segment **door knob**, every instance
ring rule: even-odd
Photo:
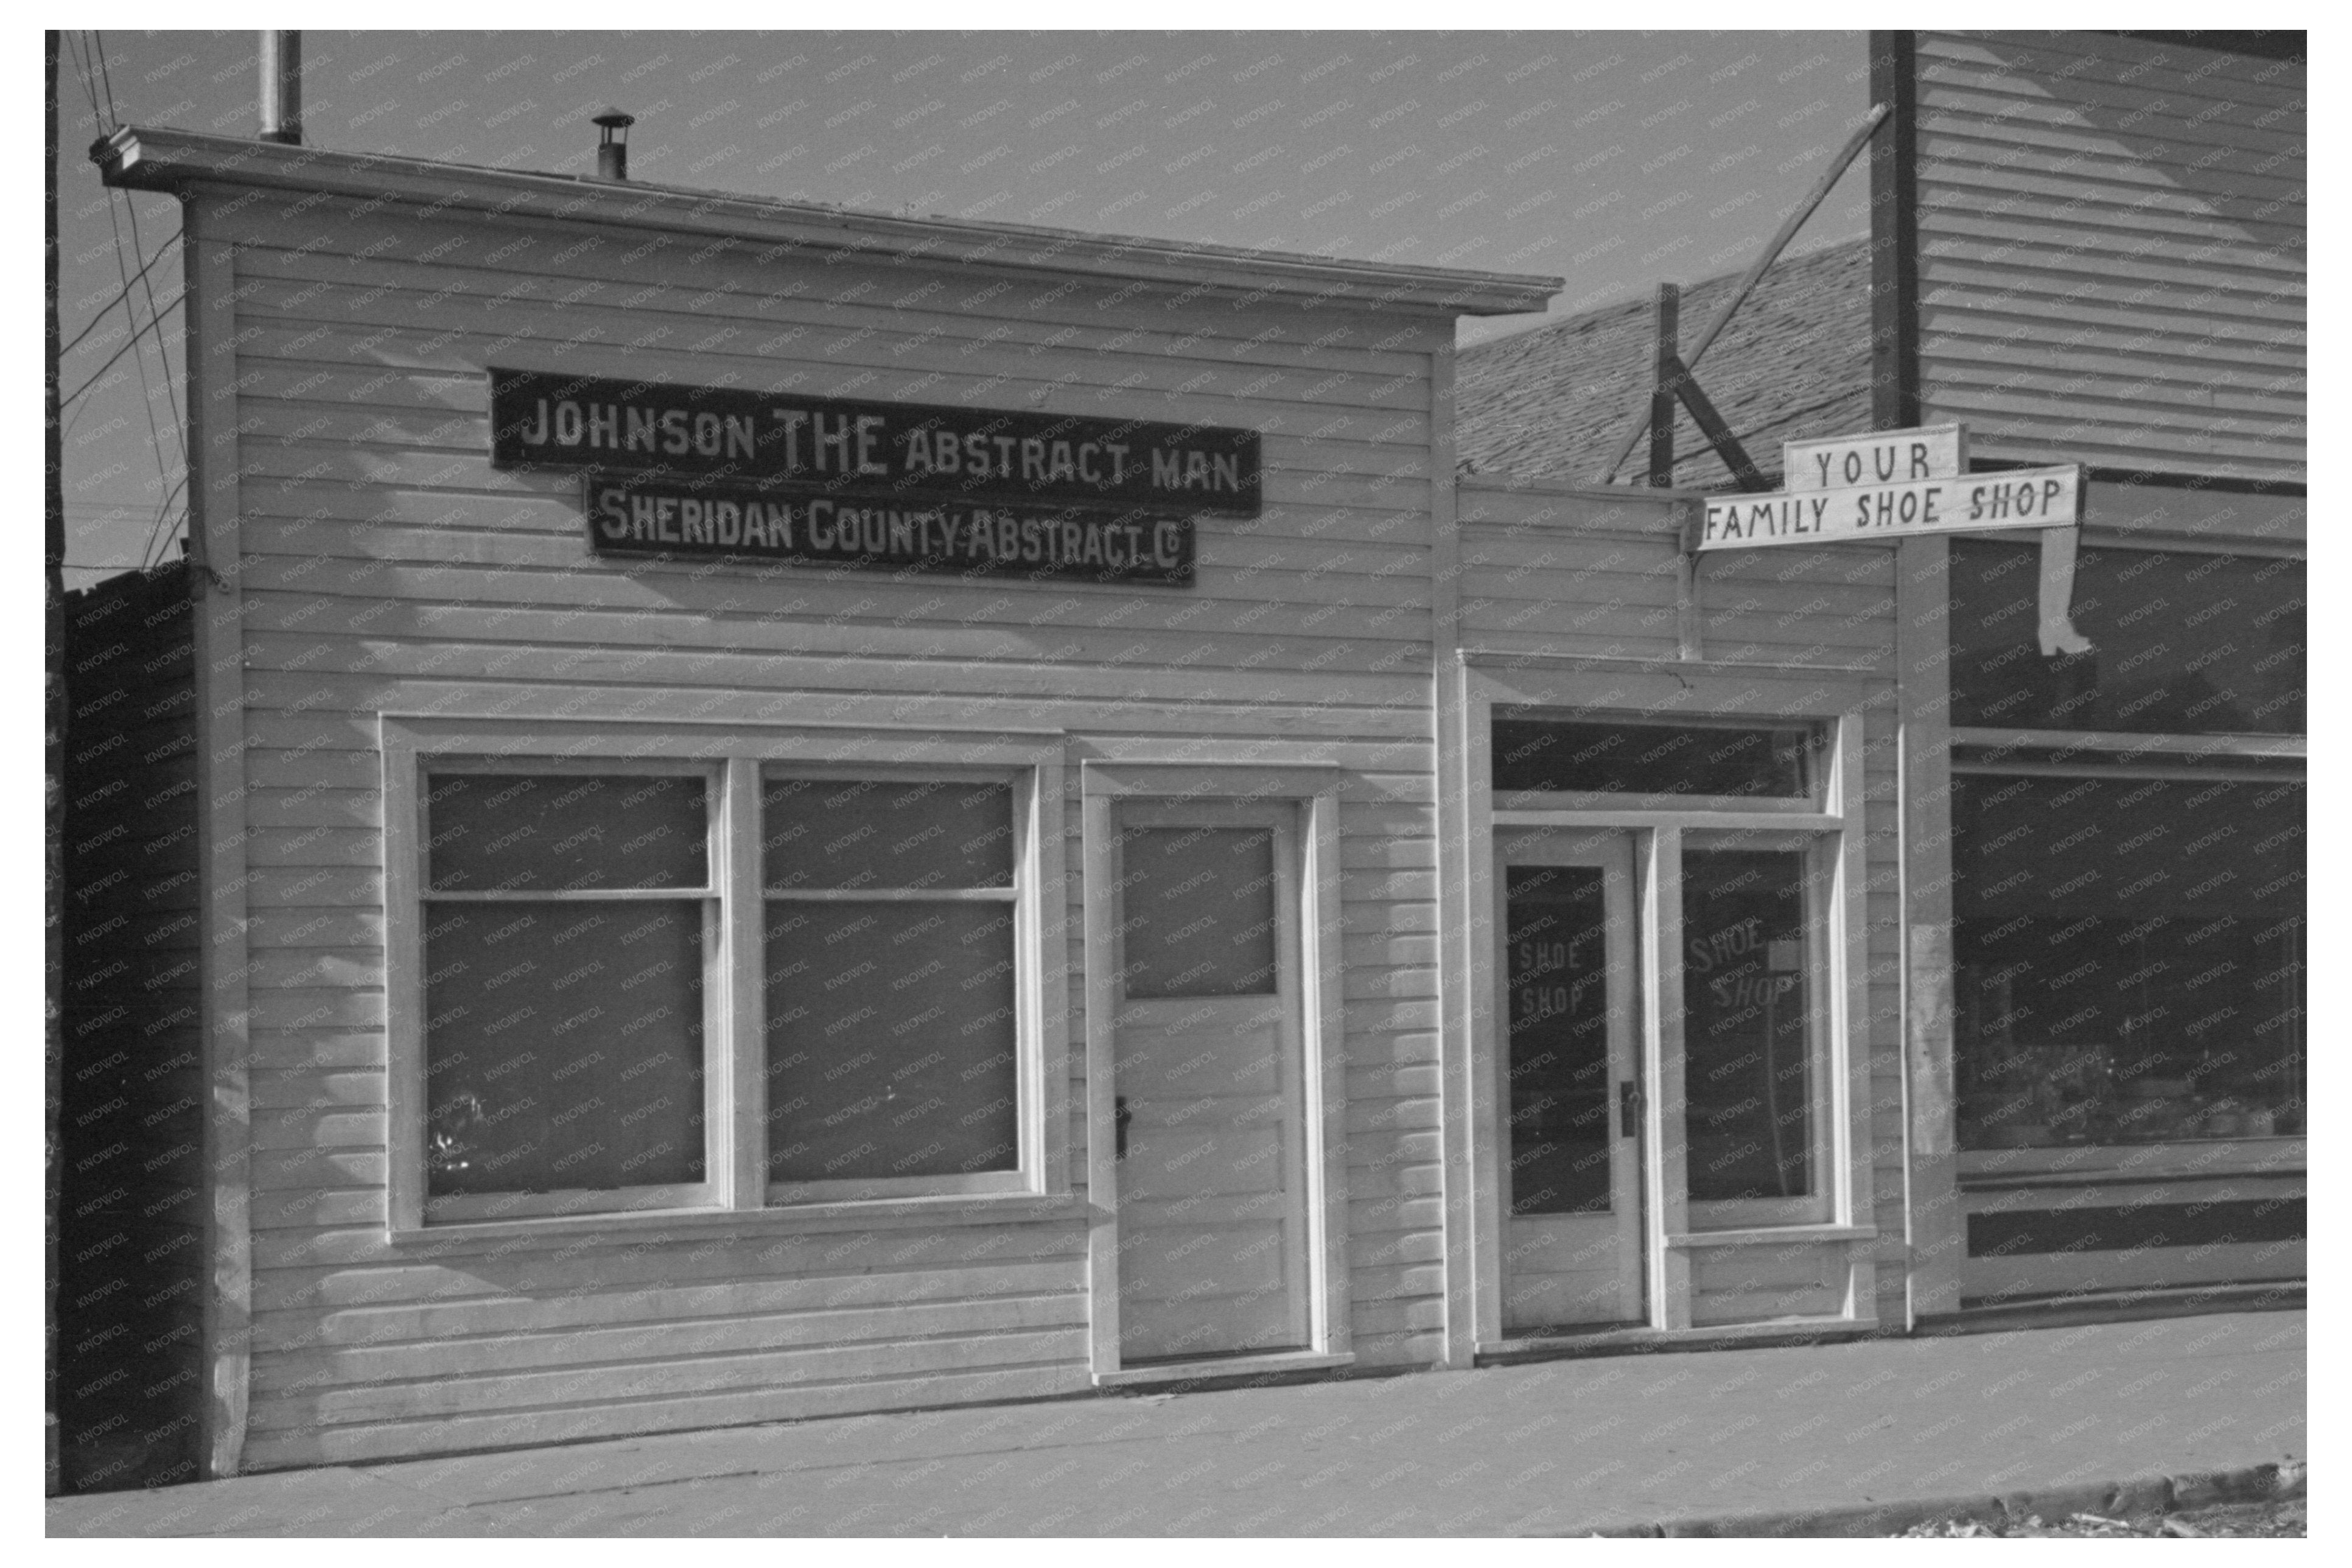
[[[1642,1110],[1642,1097],[1638,1080],[1624,1080],[1620,1085],[1621,1138],[1637,1138]]]
[[[1133,1114],[1124,1095],[1115,1097],[1115,1159],[1124,1159],[1127,1155],[1129,1129]]]

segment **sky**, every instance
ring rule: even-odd
[[[647,182],[854,206],[1566,279],[1555,316],[1744,268],[1868,110],[1865,36],[1855,32],[1071,33],[1067,32],[304,33],[304,141],[314,146],[573,174],[593,172],[594,114],[610,104],[631,112],[630,175]],[[70,587],[83,585],[168,551],[184,513],[177,205],[167,196],[105,191],[86,150],[116,124],[166,125],[242,138],[257,130],[255,32],[77,32],[60,76],[59,183],[63,389],[71,398],[65,447]],[[1858,161],[1790,247],[1794,254],[1867,232],[1867,173]],[[1542,316],[1465,321],[1465,343],[1542,324]],[[162,328],[125,342],[160,312]]]

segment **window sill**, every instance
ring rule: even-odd
[[[1872,1241],[1879,1236],[1876,1226],[1801,1224],[1781,1226],[1758,1226],[1671,1235],[1665,1238],[1668,1247],[1681,1249],[1717,1247],[1781,1246]]]
[[[1881,1331],[1874,1314],[1852,1317],[1795,1317],[1754,1322],[1696,1326],[1672,1330],[1651,1327],[1612,1328],[1498,1339],[1477,1345],[1473,1359],[1481,1366],[1656,1350],[1696,1350],[1758,1343],[1817,1343],[1831,1340],[1876,1336]]]
[[[1958,1177],[1961,1186],[1975,1189],[2001,1185],[2037,1185],[2172,1180],[2230,1176],[2301,1176],[2306,1169],[2307,1138],[2301,1135],[2137,1144],[2080,1145],[2032,1149],[1962,1151],[1958,1157]]]
[[[455,1222],[387,1230],[386,1241],[394,1247],[422,1251],[466,1251],[480,1246],[536,1238],[575,1243],[583,1237],[602,1237],[631,1243],[733,1234],[754,1237],[918,1227],[932,1225],[1066,1222],[1083,1217],[1087,1208],[1083,1195],[1024,1194],[955,1194],[742,1209],[701,1208],[628,1211],[490,1221]]]
[[[1094,1373],[1093,1381],[1097,1387],[1117,1387],[1218,1377],[1243,1377],[1277,1373],[1291,1373],[1334,1369],[1352,1364],[1356,1359],[1352,1352],[1330,1353],[1301,1351],[1255,1353],[1155,1364]]]

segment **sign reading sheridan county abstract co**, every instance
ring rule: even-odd
[[[1255,430],[673,385],[491,368],[492,463],[501,468],[591,470],[673,482],[691,479],[886,498],[919,506],[931,500],[1032,507],[1091,506],[1174,516],[1202,513],[1253,518],[1260,513],[1260,437]]]
[[[1697,550],[1863,542],[1936,533],[2074,525],[2080,519],[2081,466],[2070,464],[1969,475],[1764,494],[1733,494],[1707,499]]]
[[[1183,584],[1193,580],[1194,534],[1192,521],[1025,506],[766,492],[751,486],[678,486],[591,477],[583,483],[590,542],[598,552],[904,569],[969,575]]]

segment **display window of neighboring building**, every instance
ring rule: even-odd
[[[2045,659],[2036,645],[2037,547],[2003,542],[1954,541],[1951,549],[1952,807],[1958,1135],[1962,1150],[2159,1145],[2302,1135],[2305,1131],[2304,564],[2299,559],[2123,548],[2082,549],[2073,616],[2093,651]]]
[[[659,1210],[738,1209],[1044,1193],[1042,1117],[1041,772],[1036,763],[826,760],[824,743],[780,747],[685,731],[663,737],[552,728],[507,734],[468,721],[387,721],[387,833],[393,1088],[393,1228]]]

